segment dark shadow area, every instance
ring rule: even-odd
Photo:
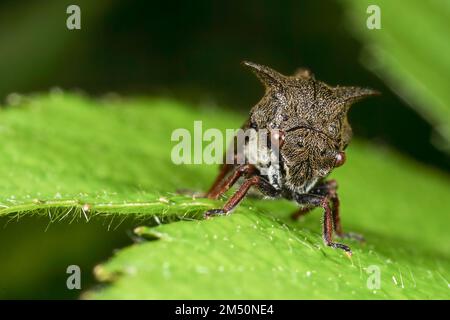
[[[18,222],[10,221],[10,217],[0,217],[0,242],[3,248],[0,252],[1,269],[0,276],[0,299],[78,299],[81,293],[95,284],[93,272],[95,265],[111,257],[114,251],[132,243],[132,222],[125,222],[117,228],[112,223],[112,229],[108,230],[109,221],[105,219],[99,220],[95,219],[88,223],[82,220],[69,224],[65,221],[48,225],[49,221],[47,217],[21,217]],[[67,273],[67,268],[72,265],[79,266],[81,273],[81,290],[74,289],[69,290],[66,283],[68,278],[74,273]]]

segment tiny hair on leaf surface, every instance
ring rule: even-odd
[[[100,263],[93,271],[101,285],[84,291],[80,297],[90,299],[125,298],[174,298],[185,299],[208,298],[267,298],[406,299],[449,298],[450,242],[446,221],[450,206],[447,200],[450,184],[448,175],[409,160],[389,149],[355,140],[349,145],[346,165],[335,170],[331,177],[338,179],[342,210],[342,220],[345,230],[365,234],[366,244],[343,239],[344,243],[351,245],[354,253],[351,259],[341,252],[324,246],[321,236],[320,210],[315,210],[299,221],[290,221],[290,215],[297,206],[284,200],[245,199],[232,215],[205,220],[201,218],[204,211],[218,206],[223,202],[183,196],[177,190],[205,191],[217,172],[217,165],[174,165],[171,160],[171,132],[178,128],[192,129],[194,120],[203,120],[203,128],[238,128],[245,118],[245,113],[236,115],[225,109],[187,105],[173,100],[141,98],[110,100],[96,100],[72,94],[53,93],[48,95],[24,97],[19,105],[0,109],[0,172],[3,179],[0,189],[0,215],[18,219],[22,216],[43,215],[54,221],[69,222],[75,219],[136,219],[136,234],[144,240],[117,251],[109,260]],[[380,270],[380,286],[375,288],[367,285],[373,265]],[[164,224],[155,226],[155,218]]]

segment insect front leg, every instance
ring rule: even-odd
[[[234,166],[235,165],[224,163],[220,168],[220,169],[219,173],[214,182],[206,194],[206,197],[213,199],[215,198],[215,195],[219,193],[219,188],[223,183],[224,180],[232,170]]]
[[[330,201],[329,196],[324,196],[308,193],[310,194],[298,194],[294,197],[298,204],[307,205],[314,207],[321,207],[324,209],[323,220],[323,239],[325,244],[333,248],[337,248],[343,250],[350,255],[352,254],[350,247],[341,243],[337,243],[332,241],[333,228],[333,214],[329,203]]]
[[[364,242],[365,240],[364,236],[360,234],[352,232],[344,232],[342,226],[340,218],[340,211],[339,207],[340,203],[339,198],[336,192],[334,192],[331,197],[331,199],[333,207],[332,211],[333,213],[333,223],[336,234],[338,237],[356,240],[360,242]]]
[[[253,174],[256,170],[255,165],[246,164],[237,167],[231,175],[227,178],[222,180],[220,184],[216,187],[208,194],[208,198],[216,200],[223,194],[229,190],[237,181],[241,176],[249,176]]]
[[[364,241],[364,237],[359,234],[351,232],[345,233],[343,230],[340,217],[340,204],[339,197],[337,193],[337,188],[338,186],[336,180],[330,180],[324,182],[313,189],[310,193],[326,196],[331,200],[332,207],[333,223],[334,228],[335,232],[338,237],[343,238],[353,239],[362,242]]]
[[[240,187],[231,197],[226,203],[222,209],[216,209],[208,210],[204,215],[205,218],[208,218],[213,215],[218,215],[229,214],[239,203],[246,195],[249,190],[252,186],[256,186],[265,194],[273,197],[279,194],[279,191],[269,184],[269,182],[257,175],[253,175],[245,181]]]
[[[315,195],[321,196],[323,197],[328,196],[331,200],[333,204],[333,214],[335,209],[335,200],[332,194],[338,196],[334,191],[337,185],[335,180],[331,180],[314,187],[309,193]],[[292,220],[297,220],[308,213],[313,210],[317,206],[307,205],[307,204],[301,207],[291,215]],[[337,200],[337,210],[339,205],[338,198]],[[338,232],[335,227],[336,234]],[[340,223],[339,226],[340,229]],[[334,213],[333,216],[334,218]]]
[[[244,164],[238,166],[238,161],[239,155],[242,159],[243,155],[243,145],[235,136],[234,142],[229,148],[228,152],[224,156],[224,162],[220,168],[220,171],[213,184],[210,188],[206,194],[206,197],[210,199],[216,199],[230,188],[239,178],[242,174],[246,173],[245,170],[249,172],[255,168],[245,167],[244,169]],[[225,182],[226,177],[235,169],[232,180],[230,180],[230,176]],[[231,163],[226,161],[228,161],[228,153],[232,156]],[[245,128],[246,124],[242,127]],[[235,149],[235,145],[237,146]],[[228,185],[228,187],[224,187]]]

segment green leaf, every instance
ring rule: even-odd
[[[189,197],[178,194],[177,189],[205,191],[217,172],[216,166],[198,165],[175,166],[170,159],[171,150],[175,143],[170,140],[172,131],[177,128],[192,128],[194,120],[203,120],[203,128],[237,128],[246,116],[236,116],[225,109],[193,107],[169,100],[145,99],[93,101],[82,97],[55,92],[47,96],[17,97],[17,105],[0,110],[0,173],[3,178],[0,187],[0,214],[19,218],[26,215],[46,215],[51,221],[98,218],[119,222],[126,218],[137,219],[143,226],[135,230],[145,240],[118,251],[109,261],[96,267],[95,274],[102,285],[83,294],[85,298],[342,298],[449,298],[450,242],[447,225],[450,206],[446,198],[450,189],[449,177],[404,158],[389,150],[355,140],[348,149],[348,163],[332,175],[340,182],[343,228],[366,235],[367,244],[343,240],[352,247],[354,254],[351,260],[342,252],[324,246],[321,237],[320,210],[316,210],[302,221],[290,221],[289,216],[296,206],[284,200],[246,199],[231,216],[202,220],[200,215],[207,209],[222,206],[223,202]],[[381,285],[379,289],[369,288],[367,284],[372,268],[380,269]],[[168,223],[154,226],[160,221]]]
[[[186,188],[194,190],[204,190],[215,171],[215,167],[188,166],[184,167],[174,165],[171,160],[171,132],[181,126],[191,128],[194,120],[199,119],[199,115],[173,101],[157,100],[136,100],[123,103],[95,103],[77,96],[66,96],[56,93],[46,97],[24,98],[24,106],[11,107],[1,111],[0,126],[0,137],[1,157],[0,174],[4,181],[0,186],[0,215],[35,211],[39,214],[48,214],[52,220],[78,217],[89,220],[99,212],[121,214],[138,213],[140,218],[157,213],[168,216],[211,207],[211,203],[201,199],[185,202],[186,198],[175,193],[178,188]],[[204,112],[205,117],[204,126],[213,127],[227,126],[243,121],[229,116],[218,110]]]
[[[356,143],[350,148],[348,165],[334,175],[341,183],[343,222],[347,230],[361,232],[368,238],[365,245],[346,241],[354,251],[352,260],[341,252],[324,247],[320,233],[320,210],[316,210],[305,221],[293,222],[287,218],[295,207],[284,201],[247,200],[231,216],[202,221],[184,221],[156,227],[137,228],[137,233],[154,241],[137,244],[118,253],[108,262],[95,268],[96,276],[102,281],[111,282],[105,288],[86,295],[86,298],[190,298],[217,299],[251,298],[298,299],[322,298],[345,299],[449,299],[449,238],[446,224],[449,207],[448,201],[442,201],[449,192],[449,183],[438,174],[399,157],[388,151]],[[380,268],[381,289],[370,289],[367,284],[374,268]]]
[[[450,44],[448,37],[450,30],[450,3],[446,1],[423,1],[419,0],[401,1],[379,0],[341,0],[346,6],[351,24],[351,30],[366,44],[363,57],[364,65],[373,71],[379,76],[399,95],[404,99],[434,126],[436,130],[446,140],[442,146],[450,152],[450,93],[447,86],[450,81]],[[378,5],[381,12],[381,29],[375,29],[371,30],[366,27],[366,21],[370,14],[365,12],[369,5]]]

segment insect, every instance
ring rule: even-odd
[[[352,131],[347,118],[348,111],[352,103],[369,96],[378,95],[377,90],[355,87],[332,87],[318,80],[306,69],[301,69],[291,76],[285,76],[266,66],[244,61],[243,65],[251,69],[265,86],[265,95],[251,110],[249,117],[241,129],[265,130],[271,134],[269,141],[277,141],[278,161],[276,166],[272,161],[258,161],[251,163],[225,163],[221,166],[219,174],[207,194],[208,198],[217,199],[231,188],[239,179],[244,178],[237,191],[232,195],[221,209],[211,209],[204,214],[206,218],[216,215],[229,214],[247,194],[250,188],[255,187],[264,195],[271,198],[284,198],[295,201],[301,207],[292,217],[297,218],[317,207],[323,208],[323,240],[327,246],[344,250],[347,254],[351,255],[351,249],[346,245],[332,241],[333,230],[338,237],[350,237],[362,240],[360,235],[343,233],[339,212],[339,200],[336,181],[325,179],[334,168],[343,165],[346,159],[345,150],[351,139]],[[249,141],[244,141],[244,147],[233,151],[234,157],[240,156],[248,160],[253,156],[246,147]]]

